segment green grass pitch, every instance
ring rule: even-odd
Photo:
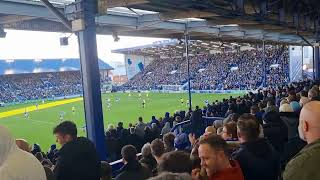
[[[138,93],[131,93],[131,97],[128,93],[108,93],[102,95],[103,113],[105,129],[110,123],[116,126],[119,121],[122,121],[126,127],[130,123],[136,123],[139,116],[144,117],[144,122],[148,122],[151,120],[151,116],[154,115],[158,118],[163,117],[165,112],[170,112],[170,114],[177,110],[188,110],[187,104],[181,105],[180,98],[183,98],[186,103],[188,96],[186,93],[182,94],[174,93],[149,93],[147,98],[147,93],[141,93],[143,97],[139,98]],[[78,134],[85,137],[86,133],[82,128],[85,123],[84,116],[83,101],[78,102],[72,103],[46,109],[34,111],[29,113],[29,118],[26,119],[23,114],[13,116],[0,119],[0,124],[10,129],[16,138],[22,138],[27,140],[31,144],[36,143],[40,144],[44,151],[47,151],[51,144],[55,143],[55,138],[52,134],[52,128],[60,122],[59,115],[63,112],[64,116],[64,120],[72,120],[77,124],[78,130]],[[231,96],[236,97],[242,94],[192,94],[193,107],[197,105],[201,107],[205,105],[204,101],[207,100],[211,103],[216,100],[221,100],[224,98],[228,98]],[[28,106],[32,106],[35,104],[20,104],[17,105],[0,108],[0,112],[5,112],[9,110],[20,108]],[[110,109],[107,108],[107,99],[110,99],[111,105]],[[146,102],[145,108],[142,108],[142,101],[145,100]],[[76,111],[72,114],[72,107],[75,107]],[[117,98],[121,99],[117,102],[116,102]]]

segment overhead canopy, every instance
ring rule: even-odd
[[[113,53],[130,54],[147,56],[156,57],[181,57],[185,51],[184,40],[167,40],[163,41],[156,42],[152,44],[127,48],[112,50]],[[191,40],[189,43],[189,50],[190,54],[213,54],[217,52],[222,52],[222,50],[230,51],[235,50],[239,50],[243,49],[244,50],[256,48],[251,46],[253,45],[247,43],[223,42],[213,41]]]
[[[96,22],[98,26],[97,31],[100,34],[112,34],[132,36],[174,38],[181,38],[186,31],[189,33],[192,39],[203,40],[216,40],[228,42],[234,42],[259,43],[263,40],[268,43],[307,44],[298,34],[304,36],[311,44],[316,42],[315,34],[319,31],[319,18],[320,5],[317,0],[253,0],[249,1],[239,0],[136,0],[98,0],[107,2],[108,8],[107,14],[102,16],[96,17]],[[69,30],[49,11],[39,1],[21,0],[2,0],[0,3],[0,23],[5,28],[29,30],[51,31],[58,32],[68,32]],[[70,4],[73,0],[53,0],[52,3],[63,13],[65,5]]]

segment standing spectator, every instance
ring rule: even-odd
[[[13,137],[7,129],[0,125],[0,141],[1,145],[0,146],[0,179],[3,180],[41,180],[46,180],[46,175],[44,169],[40,163],[33,155],[18,148],[15,141]]]
[[[244,178],[240,167],[237,161],[229,160],[227,153],[226,155],[227,149],[227,145],[226,141],[221,138],[220,136],[216,135],[210,135],[206,138],[199,141],[200,145],[198,150],[201,161],[201,166],[205,169],[208,176],[208,180],[244,180]],[[194,179],[198,179],[200,175],[200,169],[194,169],[192,173]]]
[[[137,160],[137,155],[136,157],[137,152],[136,148],[134,146],[130,145],[127,145],[122,148],[121,153],[123,159],[124,165],[120,170],[120,174],[117,175],[115,179],[116,180],[144,180],[149,178],[150,176],[151,178],[151,172],[146,168],[141,165]]]
[[[306,141],[308,145],[303,148],[287,165],[283,175],[283,180],[303,180],[316,179],[320,179],[320,172],[317,165],[320,160],[320,101],[314,101],[308,103],[304,105],[300,115],[299,124],[298,131],[299,129],[299,135],[302,140]]]
[[[161,131],[161,135],[164,135],[170,132],[171,131],[170,122],[166,122],[164,126]]]
[[[58,180],[100,180],[100,162],[94,145],[91,141],[86,138],[82,137],[77,137],[77,127],[73,122],[69,121],[64,121],[55,127],[53,131],[57,139],[57,143],[59,143],[62,147],[59,152],[59,157],[55,167],[53,171],[57,179]]]
[[[141,117],[139,117],[138,120],[138,122],[135,128],[135,131],[137,135],[141,138],[144,138],[144,135],[145,131],[144,133],[145,128],[147,125],[143,122],[143,118]]]
[[[249,114],[243,114],[239,119],[237,123],[238,135],[239,140],[241,144],[239,149],[232,154],[233,159],[238,160],[246,180],[277,180],[280,166],[279,157],[273,148],[265,139],[259,138],[260,130],[259,124],[255,118],[255,117]]]

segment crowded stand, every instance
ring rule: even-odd
[[[4,103],[19,102],[23,102],[29,100],[47,99],[48,98],[63,97],[77,95],[82,95],[82,83],[80,71],[67,71],[65,72],[36,73],[28,74],[24,74],[4,75],[0,76],[0,102]],[[102,83],[110,81],[110,78],[101,78]]]
[[[288,49],[284,46],[280,48],[266,48],[265,53],[265,71],[263,65],[263,50],[259,49],[255,49],[238,52],[230,52],[211,54],[199,54],[194,56],[190,56],[190,76],[192,83],[192,89],[202,90],[239,89],[255,89],[258,87],[262,86],[265,72],[266,86],[275,86],[280,84],[284,84],[288,82],[287,78],[289,73],[288,58]],[[124,89],[136,89],[140,90],[161,89],[161,85],[182,85],[187,82],[188,77],[187,70],[187,64],[184,59],[175,57],[176,58],[171,58],[157,59],[152,62],[141,72],[135,75],[129,82],[124,85]]]
[[[199,180],[203,179],[216,180],[276,180],[280,179],[289,180],[295,180],[320,179],[320,174],[315,164],[319,161],[320,125],[320,102],[319,83],[308,80],[285,85],[267,88],[248,93],[241,97],[233,97],[210,103],[202,108],[196,107],[186,112],[181,110],[173,113],[166,112],[163,117],[152,116],[150,120],[143,120],[140,116],[136,124],[129,124],[128,128],[124,127],[122,121],[115,127],[110,123],[105,132],[105,139],[108,150],[108,162],[100,162],[93,143],[85,137],[77,137],[77,126],[71,121],[62,122],[54,128],[53,132],[62,148],[58,149],[54,143],[47,153],[36,143],[32,147],[23,139],[16,140],[17,147],[9,131],[1,126],[0,139],[3,143],[0,147],[0,179],[11,179],[20,176],[35,180],[45,179],[44,174],[48,179],[65,180],[87,180],[112,179],[112,175],[116,180],[137,179],[188,179]],[[22,166],[24,162],[34,164],[29,172]],[[118,159],[122,159],[121,163],[112,162]],[[21,163],[17,165],[17,156]],[[209,125],[208,120],[213,120]],[[39,164],[45,167],[40,168]],[[120,164],[120,168],[115,167]]]

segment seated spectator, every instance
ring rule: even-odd
[[[150,143],[146,143],[142,148],[141,152],[142,156],[139,162],[145,167],[149,169],[151,172],[156,173],[157,169],[156,170],[157,165],[157,161],[156,160],[153,156],[151,152],[151,147]]]
[[[165,152],[170,152],[175,150],[174,143],[175,135],[172,133],[168,133],[164,135],[163,138],[164,145],[165,149]]]
[[[204,138],[199,142],[200,144],[198,151],[199,151],[199,156],[201,160],[201,166],[205,169],[208,176],[208,180],[244,180],[242,172],[238,162],[229,159],[228,155],[226,154],[227,150],[227,145],[226,141],[219,136],[215,135],[211,135],[206,138]],[[200,169],[194,169],[192,172],[193,179],[199,179],[200,173]]]
[[[127,145],[122,148],[121,153],[124,165],[120,170],[120,174],[117,175],[115,179],[116,180],[144,180],[149,178],[150,176],[151,178],[151,171],[140,164],[137,160],[137,155],[136,157],[137,152],[136,148],[134,146],[130,145]]]
[[[304,105],[301,111],[298,130],[299,130],[299,135],[302,140],[306,141],[308,145],[303,148],[287,165],[285,170],[283,174],[283,180],[299,180],[320,179],[320,172],[316,165],[320,159],[320,153],[319,149],[320,145],[320,101],[313,101]]]
[[[217,135],[221,136],[223,132],[223,127],[219,127],[217,130]]]
[[[171,132],[170,122],[166,122],[164,126],[161,131],[161,135],[164,135],[170,132]]]
[[[165,149],[164,144],[160,139],[156,139],[152,141],[151,146],[151,152],[153,156],[156,160],[158,164],[160,163],[162,155],[165,153]]]
[[[40,163],[33,155],[18,148],[15,142],[15,140],[11,134],[7,129],[0,125],[0,143],[1,141],[0,150],[0,180],[21,180],[19,179],[27,180],[46,180],[46,175],[44,169]]]
[[[239,117],[237,124],[238,138],[241,144],[239,149],[232,154],[233,159],[238,160],[246,180],[277,180],[279,172],[279,165],[280,167],[279,157],[276,152],[273,148],[265,139],[259,138],[260,131],[259,124],[255,118],[255,117],[249,114],[245,114]]]
[[[31,149],[29,144],[26,140],[22,139],[16,139],[16,144],[18,147],[19,148],[24,151],[29,152],[27,153],[31,153]]]
[[[175,173],[166,172],[162,173],[155,177],[150,178],[147,180],[192,180],[192,178],[189,174],[185,173]]]
[[[100,163],[99,158],[94,145],[91,141],[86,138],[82,137],[77,137],[77,127],[73,122],[69,121],[65,121],[57,125],[53,130],[53,134],[55,134],[57,141],[62,147],[59,152],[59,157],[53,171],[57,179],[58,180],[89,180],[100,180]]]
[[[191,174],[192,168],[192,161],[191,161],[188,153],[181,151],[173,151],[171,152],[165,153],[162,158],[162,160],[159,165],[159,173],[163,172],[182,173],[187,173]]]
[[[229,141],[236,141],[237,139],[237,126],[235,122],[230,122],[224,125],[223,126],[222,134],[221,136],[224,140]]]
[[[112,169],[111,165],[107,162],[103,161],[101,161],[101,167],[100,176],[100,180],[112,180]]]

